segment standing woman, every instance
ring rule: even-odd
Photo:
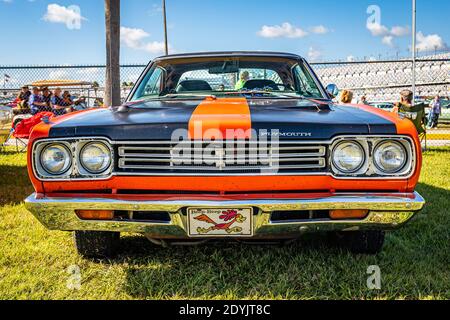
[[[441,106],[440,97],[438,96],[437,95],[430,105],[431,108],[428,121],[427,127],[430,128],[437,128],[439,118],[441,114]]]

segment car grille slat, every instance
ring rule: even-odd
[[[116,162],[116,172],[125,174],[172,175],[183,174],[207,175],[216,174],[240,174],[274,172],[281,174],[312,173],[318,173],[327,171],[327,163],[326,158],[328,149],[328,145],[310,144],[303,142],[281,142],[277,145],[258,145],[258,143],[237,141],[205,142],[151,142],[144,142],[116,143],[118,158]]]

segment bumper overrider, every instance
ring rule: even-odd
[[[279,236],[295,236],[303,233],[327,231],[386,230],[398,228],[409,221],[424,205],[426,201],[417,193],[340,193],[327,196],[314,196],[295,199],[218,200],[200,200],[134,201],[105,198],[61,198],[47,197],[37,194],[30,195],[25,201],[26,207],[43,225],[50,229],[72,231],[78,230],[144,233],[155,238],[188,238],[188,229],[187,208],[232,208],[253,207],[252,225],[254,238],[267,238]],[[160,212],[167,212],[168,221],[158,221],[158,219],[134,220],[113,219],[108,221],[102,220],[84,220],[79,218],[77,214],[78,210],[113,210],[119,212],[146,212],[150,215]],[[295,219],[273,220],[273,212],[285,212],[289,218],[289,212],[321,211],[319,210],[369,210],[365,218],[335,220],[325,217],[313,219]]]

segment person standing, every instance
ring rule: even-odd
[[[360,104],[365,105],[369,105],[369,103],[367,101],[366,96],[362,96],[360,100]]]
[[[430,107],[431,107],[430,111],[428,124],[428,128],[437,128],[438,123],[442,110],[442,108],[439,95],[438,97],[437,95],[434,100],[431,102]]]

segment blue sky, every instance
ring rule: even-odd
[[[266,50],[298,53],[312,60],[327,60],[334,59],[351,60],[356,58],[371,57],[375,58],[408,54],[411,37],[411,0],[349,0],[345,1],[319,0],[312,1],[294,0],[265,1],[261,0],[167,0],[167,5],[170,45],[173,52],[232,50]],[[105,59],[104,40],[104,0],[0,0],[0,65],[19,64],[103,64]],[[161,10],[161,1],[147,0],[122,0],[121,9],[122,42],[121,63],[146,63],[153,57],[161,55],[163,36]],[[450,11],[450,0],[417,0],[418,11],[417,18],[418,44],[420,50],[446,49],[450,44],[450,28],[447,15]],[[376,8],[367,13],[369,5],[378,5],[381,19],[370,20],[368,26],[368,18],[376,16]]]

